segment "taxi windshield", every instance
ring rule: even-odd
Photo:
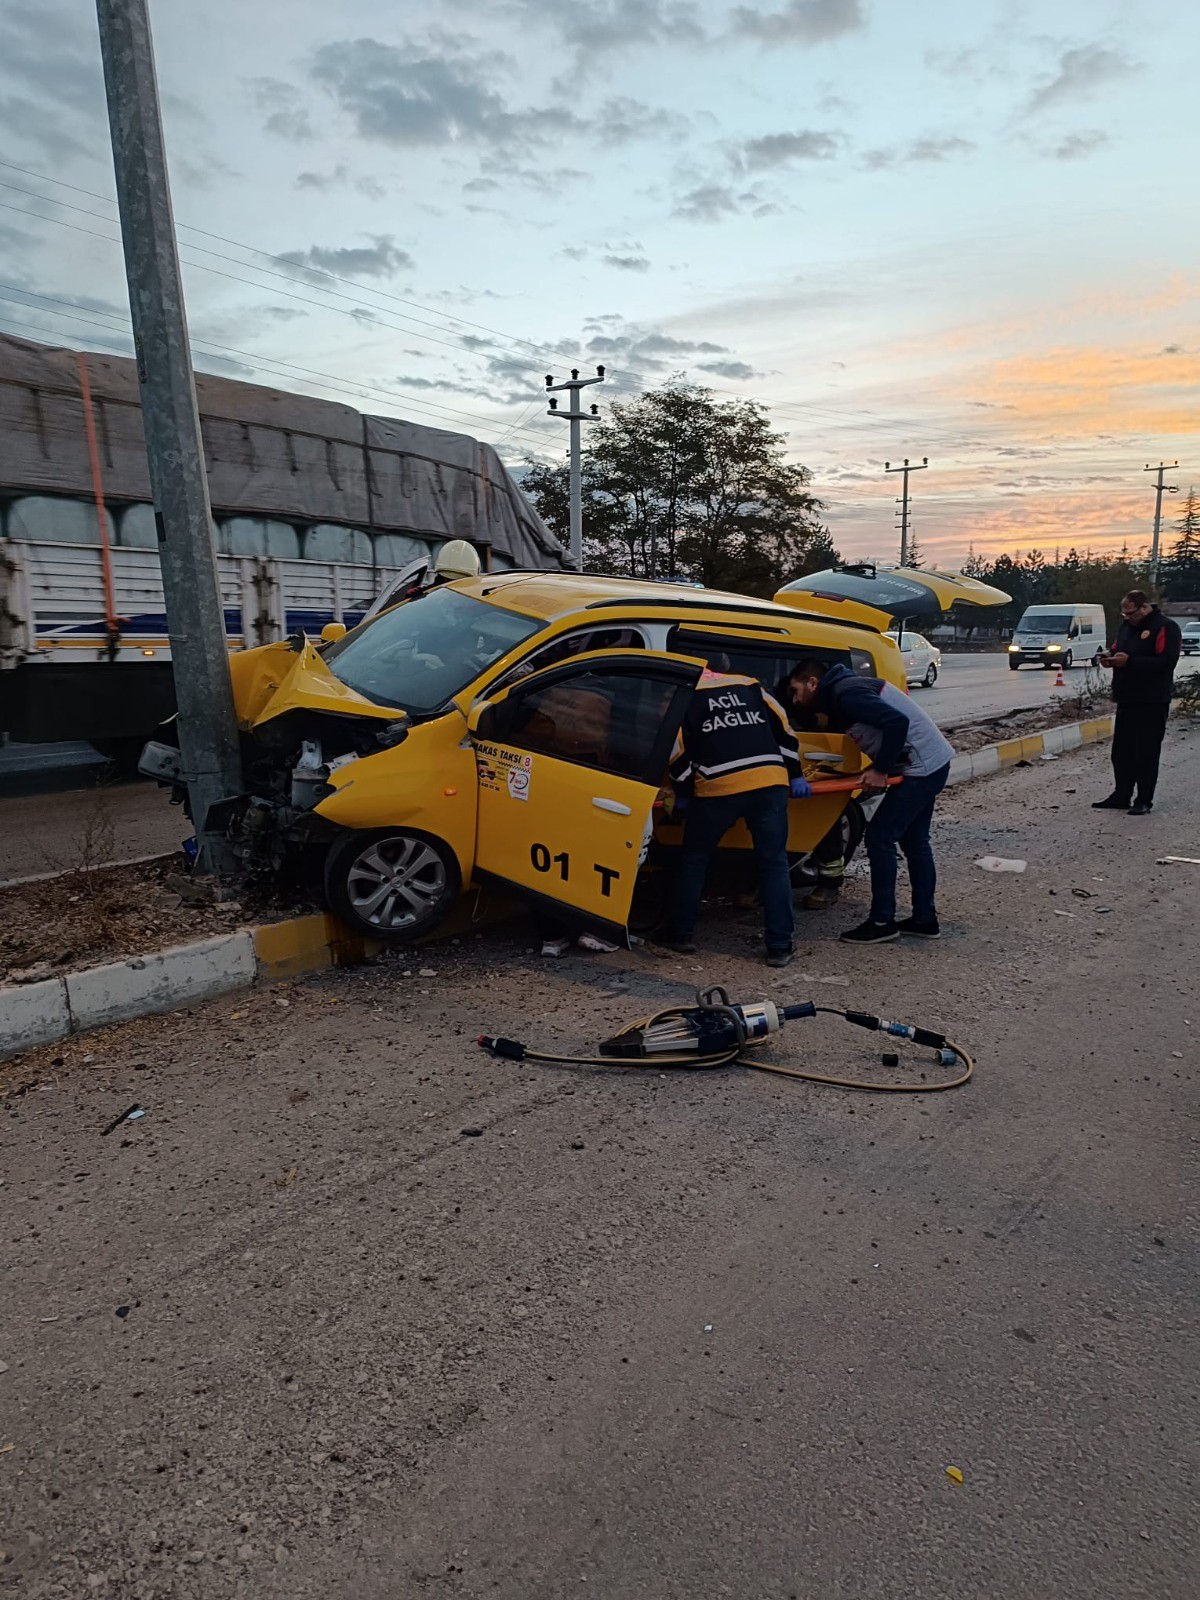
[[[537,620],[521,616],[447,588],[440,588],[392,609],[324,650],[322,659],[338,679],[373,702],[419,715],[439,710],[483,672],[543,626]]]

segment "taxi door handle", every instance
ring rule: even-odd
[[[620,802],[605,798],[594,797],[592,803],[597,808],[617,815],[626,816],[631,815],[631,807]]]

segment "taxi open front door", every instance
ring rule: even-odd
[[[635,880],[649,845],[653,809],[692,690],[704,668],[702,661],[655,652],[604,651],[584,655],[532,675],[472,707],[468,722],[477,767],[478,813],[474,877],[513,891],[543,910],[625,945]]]

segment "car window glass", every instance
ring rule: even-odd
[[[673,736],[674,719],[669,717],[676,696],[690,691],[660,676],[627,671],[616,672],[599,667],[544,685],[532,685],[527,691],[518,687],[498,707],[493,736],[498,742],[657,785],[663,777]]]
[[[383,613],[323,651],[324,662],[343,683],[378,704],[397,707],[419,716],[439,709],[523,641],[535,635],[541,623],[447,588],[440,588]]]
[[[558,637],[533,650],[519,663],[489,686],[488,693],[521,680],[537,672],[583,654],[610,649],[641,649],[645,647],[645,639],[638,629],[630,627],[600,629],[592,628]]]

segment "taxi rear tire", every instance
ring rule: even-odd
[[[331,910],[354,932],[365,938],[394,943],[412,942],[434,931],[448,914],[460,890],[461,875],[455,854],[443,841],[417,830],[398,828],[344,831],[334,842],[326,855],[324,875],[326,897]]]
[[[938,676],[938,669],[936,664],[932,662],[929,665],[922,681],[923,688],[930,689],[936,684]]]

